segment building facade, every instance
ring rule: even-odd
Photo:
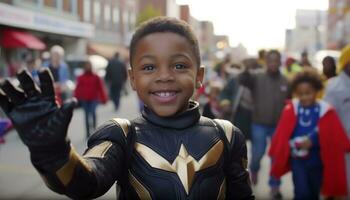
[[[296,27],[293,29],[286,30],[285,43],[285,51],[289,54],[293,55],[294,54],[299,54],[304,51],[309,52],[311,55],[318,51],[326,48],[327,26],[327,12],[319,10],[296,10]]]
[[[107,58],[112,57],[115,52],[121,53],[125,59],[128,57],[128,51],[126,47],[129,45],[131,34],[135,28],[136,15],[137,5],[138,5],[136,0],[83,0],[83,12],[81,17],[85,22],[93,24],[95,27],[95,36],[89,39],[88,44],[88,53],[93,54],[99,54]]]
[[[327,46],[329,49],[338,50],[344,47],[345,45],[350,43],[350,0],[329,0],[328,19],[328,24],[327,29],[328,33],[327,40]]]

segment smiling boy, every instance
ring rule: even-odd
[[[229,122],[222,120],[213,120],[200,116],[198,103],[190,100],[194,90],[200,86],[203,79],[204,69],[200,67],[198,43],[190,27],[184,22],[172,18],[163,17],[156,18],[141,25],[133,36],[130,47],[130,58],[131,68],[129,72],[132,87],[145,105],[141,116],[131,121],[124,119],[113,119],[98,128],[88,141],[88,147],[83,156],[78,155],[71,146],[66,134],[75,102],[67,103],[59,107],[55,104],[50,73],[43,71],[39,75],[41,83],[41,93],[36,87],[26,71],[19,73],[18,78],[24,90],[24,93],[18,90],[7,81],[0,86],[7,95],[0,95],[0,104],[12,121],[23,141],[29,147],[32,162],[50,189],[76,199],[95,198],[104,194],[116,181],[120,189],[119,199],[254,199],[249,182],[249,177],[246,168],[247,155],[245,141],[242,133]]]

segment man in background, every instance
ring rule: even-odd
[[[113,57],[108,63],[106,70],[105,80],[107,85],[109,88],[109,96],[114,104],[114,105],[116,112],[119,108],[121,92],[127,79],[127,69],[125,64],[120,58],[120,56],[118,52],[116,52]]]

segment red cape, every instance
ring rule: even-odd
[[[323,164],[323,182],[321,188],[321,194],[329,196],[345,196],[348,194],[347,189],[346,172],[345,155],[350,149],[350,142],[334,109],[327,103],[323,101],[319,101],[321,106],[320,113],[320,119],[318,123],[320,149],[320,153]],[[281,177],[290,170],[290,151],[289,140],[292,135],[297,122],[296,110],[299,103],[297,100],[293,100],[293,102],[289,102],[285,107],[283,111],[275,133],[271,143],[269,154],[272,157],[273,161],[271,168],[271,175],[277,178]]]

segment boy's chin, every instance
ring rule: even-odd
[[[187,109],[183,108],[175,108],[174,106],[166,107],[161,107],[159,106],[151,110],[155,113],[155,114],[161,117],[171,117],[183,112]]]
[[[174,109],[170,110],[171,109],[167,110],[169,109],[156,109],[152,111],[157,115],[161,117],[170,117],[175,115],[179,112],[178,111]]]

